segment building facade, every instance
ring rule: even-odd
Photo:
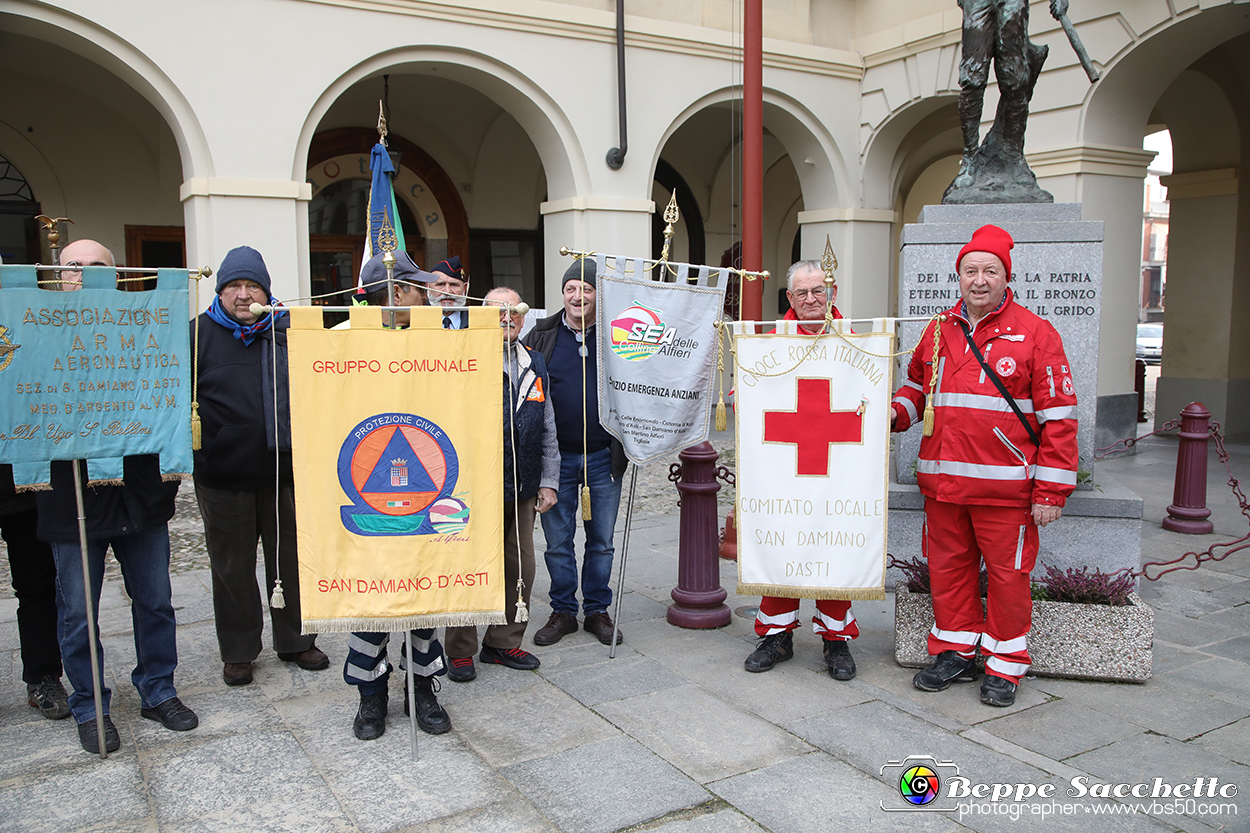
[[[386,100],[408,248],[427,264],[456,253],[469,264],[475,294],[498,282],[515,285],[536,305],[554,306],[563,265],[560,248],[651,254],[660,209],[674,189],[683,208],[674,257],[718,264],[739,237],[741,4],[727,0],[627,0],[625,20],[627,155],[618,170],[605,159],[619,144],[615,2],[602,0],[167,0],[159,4],[112,0],[3,0],[0,9],[0,244],[6,259],[47,258],[27,218],[31,209],[74,220],[65,236],[99,238],[131,266],[185,259],[215,267],[228,249],[246,243],[265,253],[278,297],[301,303],[351,281],[380,99]],[[1026,150],[1041,185],[1106,226],[1103,295],[1098,391],[1111,421],[1132,410],[1134,327],[1140,311],[1143,183],[1152,154],[1142,149],[1143,135],[1168,127],[1174,142],[1175,171],[1164,179],[1171,203],[1166,345],[1157,402],[1163,420],[1193,398],[1204,402],[1232,435],[1250,431],[1250,187],[1250,3],[1245,0],[1074,0],[1070,15],[1103,78],[1090,86],[1046,3],[1033,3],[1032,38],[1052,49],[1034,97]],[[900,231],[953,179],[961,147],[957,107],[961,14],[954,0],[767,0],[764,13],[765,267],[780,275],[795,255],[819,258],[827,234],[839,256],[840,307],[855,318],[893,311]],[[765,288],[765,316],[778,310],[779,280]]]

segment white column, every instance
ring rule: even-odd
[[[308,221],[308,202],[311,198],[311,186],[306,182],[220,178],[191,178],[182,184],[179,195],[184,205],[188,265],[217,268],[227,252],[240,245],[249,245],[261,252],[271,276],[273,296],[285,301],[306,296],[310,287]],[[200,286],[203,305],[205,287]]]
[[[656,210],[654,201],[590,196],[565,198],[541,203],[540,210],[543,217],[544,303],[550,314],[561,305],[561,277],[573,260],[560,254],[562,246],[577,251],[591,251],[647,258],[651,255],[651,214]]]

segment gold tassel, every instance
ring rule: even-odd
[[[939,314],[934,317],[933,355],[930,371],[929,391],[926,397],[926,403],[923,414],[923,423],[922,434],[926,437],[932,436],[935,428],[935,411],[933,402],[936,392],[938,377],[940,346],[940,326],[946,319],[946,315]]]
[[[933,435],[935,424],[935,412],[933,404],[933,396],[931,393],[926,399],[926,403],[923,414],[923,425],[922,434],[927,437]]]
[[[195,452],[202,449],[202,439],[201,420],[198,411],[198,403],[192,402],[191,426],[192,438],[192,448]]]
[[[727,415],[724,397],[724,361],[721,342],[722,336],[721,332],[723,325],[719,319],[716,323],[717,335],[717,349],[716,356],[718,391],[718,401],[715,412],[715,430],[724,431],[727,427]]]
[[[715,429],[718,431],[724,431],[727,427],[727,412],[722,390],[716,407],[715,414]]]
[[[591,503],[591,498],[589,486],[583,486],[581,496],[582,520],[587,521],[592,520]]]
[[[276,609],[281,609],[285,608],[285,602],[281,579],[276,579],[270,601],[271,608]]]

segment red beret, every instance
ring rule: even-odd
[[[956,263],[957,273],[964,255],[971,252],[985,252],[995,255],[1004,265],[1006,272],[1007,280],[1010,281],[1012,272],[1012,263],[1009,251],[1014,247],[1014,242],[1011,236],[1002,228],[992,225],[985,225],[978,229],[973,235],[969,243],[960,250]]]

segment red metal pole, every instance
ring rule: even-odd
[[[762,92],[762,0],[744,0],[743,132],[742,209],[742,268],[749,271],[762,270],[763,139]],[[762,316],[763,281],[745,281],[742,290],[742,315],[744,320],[758,321]]]
[[[1213,532],[1213,524],[1209,519],[1211,512],[1205,505],[1207,472],[1208,425],[1211,414],[1201,403],[1191,402],[1181,413],[1182,422],[1180,432],[1173,504],[1167,507],[1169,516],[1162,521],[1162,527],[1171,531],[1193,534],[1207,534]]]
[[[732,612],[725,603],[727,592],[720,586],[717,531],[718,517],[716,495],[720,488],[716,478],[716,462],[719,456],[711,444],[706,441],[682,451],[679,455],[680,480],[676,483],[681,496],[679,543],[678,586],[670,592],[675,603],[669,607],[666,618],[670,624],[687,628],[714,628],[729,624]]]

